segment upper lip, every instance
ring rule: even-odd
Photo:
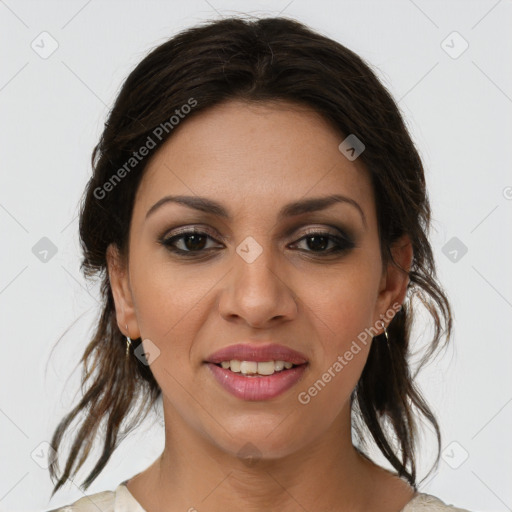
[[[292,364],[299,365],[307,362],[307,358],[303,354],[288,347],[282,345],[271,343],[260,343],[256,344],[246,343],[227,346],[209,355],[205,362],[217,364],[226,361],[232,360],[261,362],[272,361],[280,361],[291,362]]]

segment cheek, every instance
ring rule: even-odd
[[[317,279],[304,287],[304,313],[312,325],[315,338],[310,377],[301,388],[304,393],[302,403],[310,400],[310,407],[319,414],[328,409],[332,420],[349,398],[359,379],[367,359],[373,336],[366,331],[371,325],[378,287],[378,275],[367,270],[372,266],[363,264],[361,257],[360,262],[343,268],[335,274],[331,274],[329,280]]]
[[[315,330],[318,335],[318,350],[331,359],[336,355],[342,354],[349,349],[353,340],[361,339],[365,330],[371,326],[376,300],[378,283],[376,277],[360,266],[355,266],[350,269],[344,269],[335,275],[331,275],[328,282],[319,280],[304,287],[304,313],[316,326]],[[318,353],[321,359],[322,354]]]
[[[176,266],[171,266],[170,262],[152,261],[148,256],[142,265],[134,261],[133,268],[135,269],[131,277],[137,320],[142,339],[148,338],[156,344],[162,353],[173,357],[166,357],[166,364],[183,363],[189,364],[188,356],[193,338],[202,321],[202,312],[208,295],[216,281],[207,277],[204,273],[194,272],[192,266],[176,271]]]
[[[350,396],[358,382],[366,362],[373,338],[365,332],[371,315],[371,309],[368,304],[368,299],[365,293],[350,293],[330,294],[328,299],[316,302],[315,312],[309,316],[315,325],[314,331],[317,339],[309,378],[303,382],[298,391],[297,399],[309,416],[316,418],[322,417],[324,425],[331,424],[343,409],[349,406]]]

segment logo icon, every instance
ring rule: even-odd
[[[445,462],[453,469],[457,469],[469,458],[469,454],[464,448],[461,444],[456,441],[452,441],[442,452],[442,457]]]
[[[247,263],[251,263],[255,261],[259,257],[263,251],[263,249],[253,237],[249,236],[244,239],[237,247],[236,251]]]
[[[32,252],[42,263],[46,263],[51,260],[57,252],[57,248],[50,239],[46,237],[42,237],[32,248]]]
[[[462,258],[468,251],[467,247],[458,237],[453,237],[442,247],[442,251],[448,259],[454,263],[458,263]]]
[[[441,48],[453,59],[457,59],[469,48],[469,44],[465,38],[457,31],[452,31],[441,43]]]
[[[352,161],[356,160],[365,149],[364,143],[354,134],[351,134],[343,140],[338,147],[339,151],[349,160]]]
[[[145,339],[140,344],[134,351],[135,356],[145,365],[148,366],[154,362],[160,355],[160,351],[156,344],[149,339]]]
[[[47,442],[43,440],[31,453],[31,458],[43,469],[47,469],[54,460],[56,456],[56,452],[51,445]]]
[[[59,45],[53,36],[47,32],[43,30],[31,43],[31,48],[43,59],[47,59],[58,49]]]

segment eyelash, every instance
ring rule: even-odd
[[[312,237],[317,237],[326,238],[330,241],[335,243],[334,247],[326,251],[321,251],[305,250],[302,252],[310,253],[321,256],[329,256],[335,254],[341,254],[346,252],[355,247],[356,245],[349,236],[339,236],[329,232],[312,229],[294,243],[293,246]],[[194,251],[180,249],[173,246],[174,243],[188,236],[192,235],[205,236],[211,239],[215,238],[207,232],[196,229],[189,229],[181,232],[170,237],[163,237],[159,239],[159,243],[163,245],[168,250],[173,253],[186,258],[197,258],[204,257],[206,253],[211,252],[217,248],[202,249]]]

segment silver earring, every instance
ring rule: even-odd
[[[127,361],[129,358],[129,351],[131,343],[132,343],[130,337],[128,336],[126,336],[126,348],[125,357]],[[128,327],[126,324],[126,329],[128,333]]]
[[[384,333],[386,338],[386,342],[387,342],[389,348],[389,339],[386,327],[384,325]]]

